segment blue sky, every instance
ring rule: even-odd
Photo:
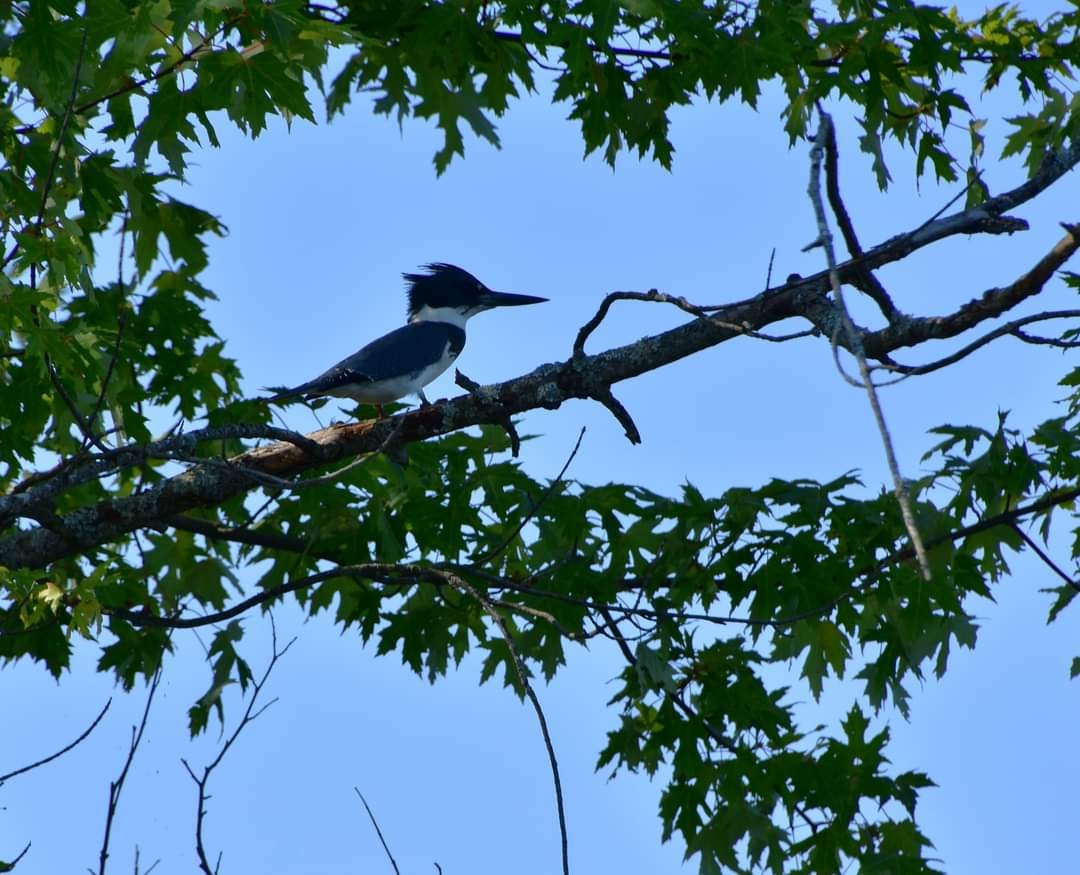
[[[231,233],[215,243],[205,282],[220,295],[211,315],[256,396],[262,386],[299,383],[404,320],[401,273],[436,259],[460,264],[496,289],[547,296],[544,306],[484,314],[473,320],[458,368],[479,382],[498,382],[568,355],[576,332],[609,290],[657,288],[704,304],[744,298],[761,291],[774,247],[773,280],[822,268],[821,251],[800,251],[816,235],[806,189],[807,147],[789,148],[768,93],[759,111],[700,103],[674,115],[674,172],[624,156],[614,172],[595,157],[584,161],[577,127],[541,95],[518,102],[499,126],[502,150],[470,140],[465,157],[437,179],[430,163],[440,138],[427,124],[371,118],[364,95],[332,125],[278,125],[254,142],[222,130],[223,148],[198,153],[183,197],[221,216]],[[352,786],[367,795],[403,872],[487,873],[551,873],[558,868],[557,828],[546,758],[532,711],[494,683],[478,689],[476,660],[433,687],[319,618],[308,622],[288,608],[277,613],[281,638],[299,638],[266,688],[279,701],[247,730],[214,779],[207,832],[207,847],[224,851],[222,872],[390,872]],[[896,739],[891,753],[896,769],[925,768],[941,787],[924,793],[919,818],[950,873],[1067,871],[1076,861],[1075,795],[1080,769],[1067,741],[1080,713],[1068,666],[1077,651],[1077,621],[1069,612],[1051,628],[1044,625],[1051,574],[1036,562],[1018,561],[994,604],[982,604],[979,649],[955,654],[947,678],[915,688],[910,722],[883,711]],[[872,491],[888,478],[867,400],[836,375],[827,341],[773,345],[742,338],[615,388],[640,428],[644,443],[634,448],[605,409],[581,401],[523,417],[522,465],[538,479],[556,475],[583,425],[588,431],[569,475],[586,482],[634,482],[671,494],[687,479],[707,493],[782,477],[830,478],[855,468]],[[0,692],[8,716],[0,727],[0,773],[60,747],[80,731],[110,694],[114,708],[91,738],[64,759],[3,787],[0,857],[34,841],[20,873],[58,873],[96,866],[108,785],[119,770],[143,694],[125,696],[93,671],[93,647],[81,647],[72,673],[59,685],[30,665],[3,671]],[[592,766],[617,715],[604,708],[620,659],[598,643],[576,655],[554,684],[539,687],[565,780],[573,871],[677,872],[683,849],[659,843],[658,783],[625,774],[610,782]],[[217,738],[186,739],[186,709],[208,681],[196,637],[181,635],[114,826],[112,871],[130,871],[134,846],[157,873],[192,872],[195,792],[179,758],[198,768],[215,754]],[[931,441],[926,430],[943,422],[994,425],[999,408],[1024,427],[1054,414],[1055,382],[1073,363],[1057,352],[1004,340],[951,368],[889,388],[882,397],[903,470],[914,476]],[[1075,176],[1019,211],[1033,229],[1014,238],[955,238],[881,273],[901,307],[920,314],[943,312],[1021,273],[1060,237],[1059,221],[1077,221]],[[956,192],[913,180],[911,160],[893,153],[894,189],[879,194],[849,122],[839,110],[842,183],[864,246],[919,224]],[[589,341],[593,352],[681,323],[681,314],[658,305],[623,304]],[[855,688],[835,683],[804,713],[832,720],[848,708]],[[1021,181],[1024,169],[990,160],[986,177],[995,193]],[[265,623],[251,618],[246,653],[258,669],[268,651]],[[301,431],[318,426],[309,412],[294,406],[285,421]],[[450,373],[427,390],[431,399],[457,394]],[[1040,310],[1074,305],[1060,283]],[[988,129],[995,156],[1005,130],[999,122]]]

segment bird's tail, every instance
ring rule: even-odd
[[[261,399],[268,403],[276,403],[291,398],[304,395],[308,389],[308,383],[303,385],[280,391],[273,395]],[[268,391],[273,391],[271,387]]]

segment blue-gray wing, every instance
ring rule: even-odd
[[[449,349],[456,356],[464,346],[465,334],[460,327],[446,323],[423,321],[403,326],[370,343],[357,352],[338,363],[313,380],[282,393],[269,400],[275,400],[301,394],[326,394],[351,385],[372,383],[418,373],[427,367],[443,359]]]

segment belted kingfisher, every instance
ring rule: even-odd
[[[375,340],[314,379],[265,399],[274,403],[291,397],[329,395],[374,404],[382,419],[382,404],[415,393],[425,405],[429,403],[421,389],[449,368],[462,350],[466,339],[464,327],[468,318],[482,311],[501,306],[514,306],[546,302],[546,298],[493,291],[465,270],[446,263],[425,264],[426,274],[403,273],[407,286],[409,323]]]

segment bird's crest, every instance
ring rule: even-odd
[[[465,297],[487,289],[475,276],[459,267],[448,263],[436,262],[422,266],[428,273],[403,273],[407,285],[408,307],[407,314],[410,319],[424,306],[433,307],[455,306]]]

